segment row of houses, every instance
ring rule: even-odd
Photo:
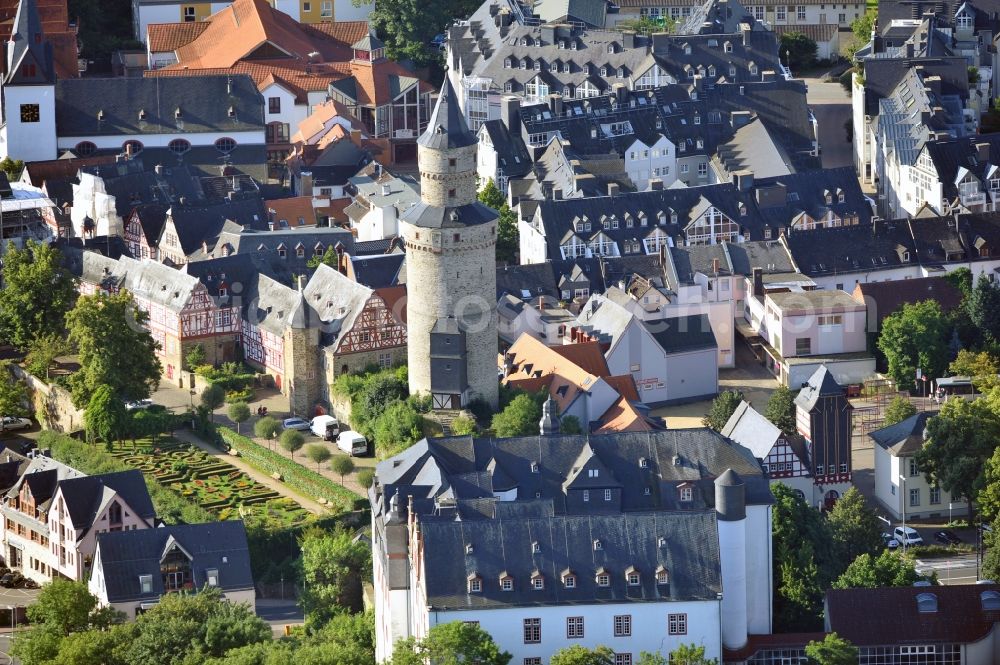
[[[226,600],[255,606],[255,595],[245,529],[241,521],[167,526],[158,519],[142,474],[137,470],[87,475],[48,456],[46,451],[30,450],[27,457],[14,450],[13,441],[9,439],[0,455],[0,483],[3,494],[0,506],[0,537],[6,567],[41,585],[57,578],[86,582],[102,606],[110,606],[132,619],[156,604],[163,594],[207,587],[219,588]]]

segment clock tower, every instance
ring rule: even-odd
[[[0,158],[7,157],[28,161],[50,160],[58,157],[57,151],[55,109],[55,77],[51,44],[45,40],[35,0],[20,0],[10,40],[5,44],[4,67],[1,85],[3,125],[0,129]]]

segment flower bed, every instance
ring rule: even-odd
[[[364,507],[364,500],[359,495],[289,459],[256,443],[248,437],[240,435],[227,427],[219,427],[218,432],[224,442],[233,450],[237,451],[243,460],[255,468],[270,475],[276,473],[280,474],[288,486],[311,498],[323,498],[332,503],[336,510],[350,510]]]

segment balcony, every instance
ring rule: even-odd
[[[971,207],[983,205],[986,203],[986,194],[983,192],[976,192],[974,193],[966,193],[960,194],[960,200],[963,206],[971,208]]]

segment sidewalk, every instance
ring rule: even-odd
[[[294,491],[283,483],[274,479],[270,476],[255,469],[239,458],[222,452],[204,441],[187,429],[179,429],[174,432],[174,437],[181,441],[189,443],[207,453],[216,457],[240,470],[255,481],[295,501],[308,511],[318,515],[328,514],[329,510],[319,504],[312,498],[306,497]]]

